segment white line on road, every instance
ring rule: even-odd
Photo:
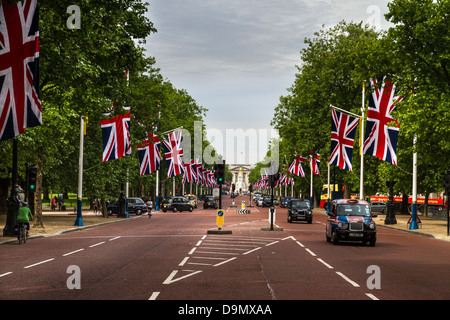
[[[14,273],[12,272],[6,272],[8,273],[1,274],[0,277],[1,277]]]
[[[183,266],[187,261],[189,258],[190,257],[185,257],[179,265],[179,266]]]
[[[190,255],[194,253],[194,251],[198,248],[196,247],[195,247],[192,249],[191,250],[188,254]]]
[[[264,245],[266,246],[269,246],[277,243],[280,241],[276,241],[272,242],[268,244]]]
[[[336,272],[338,271],[335,272],[345,280],[351,284],[355,287],[359,287],[359,285],[355,282],[350,279],[346,276],[340,272]]]
[[[67,253],[62,255],[62,256],[66,256],[79,252],[85,250],[83,249],[84,248],[80,249]]]
[[[98,243],[88,246],[90,247],[88,248],[90,248],[106,243],[103,241]]]
[[[333,267],[324,261],[320,258],[318,258],[316,259],[330,269],[333,269]]]
[[[297,241],[296,242],[297,244],[304,248],[305,247],[301,242]]]
[[[367,296],[373,300],[379,300],[377,297],[370,293],[366,293]]]
[[[148,300],[156,300],[156,299],[160,293],[161,292],[153,292],[151,296],[150,296]]]
[[[113,241],[118,239],[122,237],[120,236],[119,236],[109,239],[109,241]]]
[[[250,253],[258,250],[262,248],[261,247],[257,247],[257,248],[251,250],[244,253],[242,254],[245,255],[246,255]]]
[[[232,257],[234,258],[231,258],[225,261],[223,261],[212,266],[216,267],[229,262],[236,259],[236,257]]]
[[[41,264],[55,260],[55,258],[51,258],[51,259],[46,260],[30,265],[23,268],[27,269],[25,268],[30,268]]]
[[[309,252],[312,256],[316,256],[316,254],[309,249],[307,248],[304,249]]]

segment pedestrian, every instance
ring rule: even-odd
[[[148,198],[147,203],[148,211],[148,215],[150,219],[152,215],[151,210],[152,212],[153,203],[151,199],[152,198]]]
[[[55,211],[57,202],[56,199],[56,195],[53,199],[52,197],[51,203],[51,207],[52,211]]]

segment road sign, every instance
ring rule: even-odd
[[[219,209],[217,213],[217,219],[216,223],[219,229],[222,228],[224,221],[224,211],[221,209]]]

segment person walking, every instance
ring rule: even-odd
[[[151,199],[152,198],[148,198],[147,204],[148,210],[148,215],[150,219],[152,215],[151,210],[152,212],[153,203]]]

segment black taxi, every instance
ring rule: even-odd
[[[369,243],[370,246],[375,246],[376,240],[376,225],[372,218],[377,216],[376,214],[372,214],[370,205],[367,201],[355,199],[340,199],[338,200],[334,200],[331,205],[326,225],[326,240],[335,244],[338,244],[341,240],[348,241],[361,241],[364,243]]]

